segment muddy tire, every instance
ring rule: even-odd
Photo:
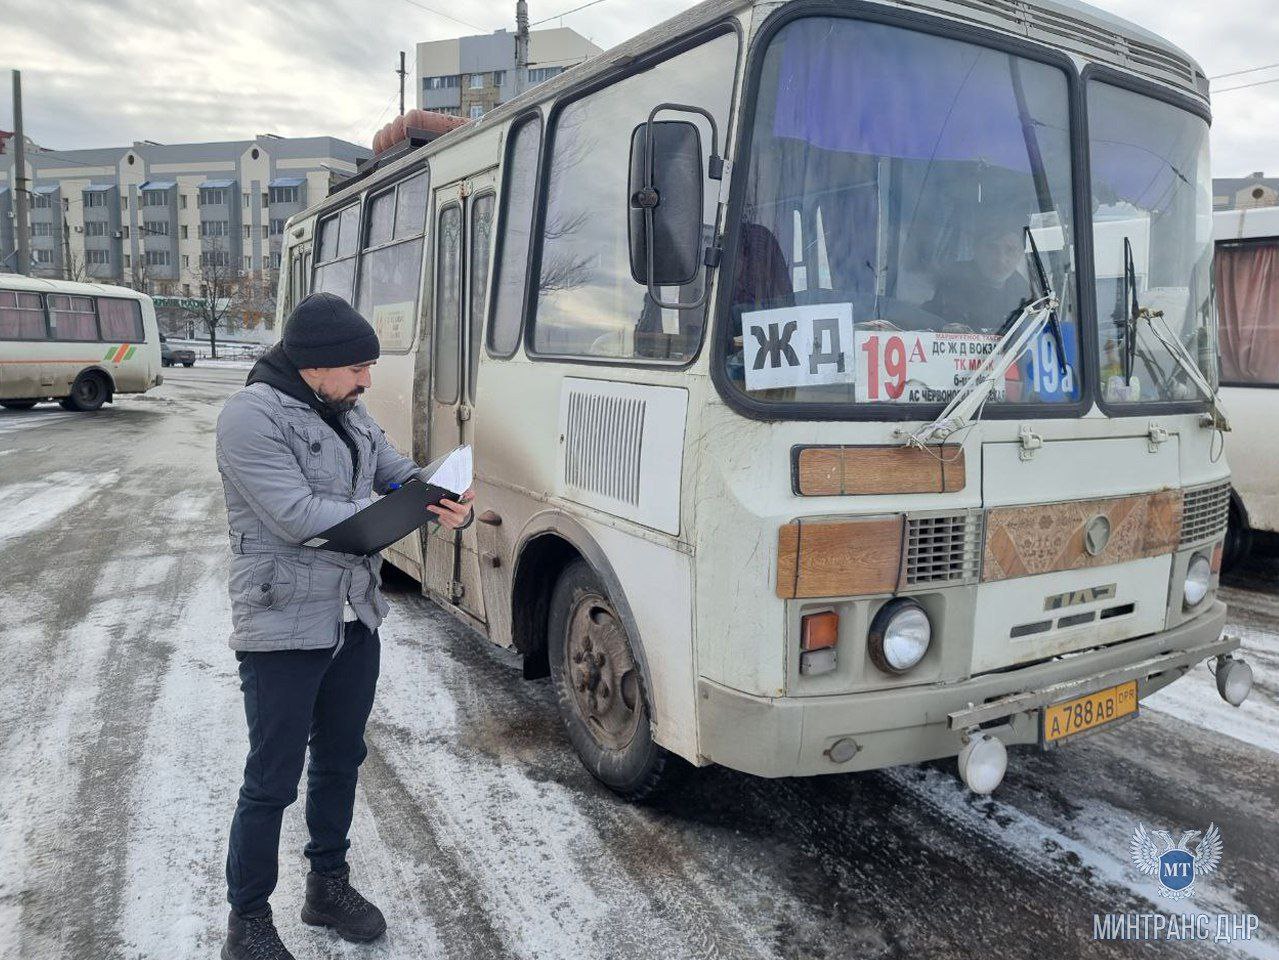
[[[1252,546],[1252,532],[1248,525],[1243,512],[1233,498],[1230,504],[1228,524],[1224,542],[1222,564],[1223,571],[1228,572],[1236,568],[1247,558]]]
[[[98,410],[109,398],[109,388],[103,376],[95,373],[86,373],[78,377],[72,386],[70,395],[61,401],[61,405],[66,409],[79,412],[90,412]]]
[[[0,407],[13,410],[28,410],[34,407],[38,401],[34,400],[6,400],[0,402]]]
[[[625,800],[640,801],[654,792],[663,780],[671,756],[653,741],[647,691],[625,627],[598,576],[586,562],[578,560],[566,567],[553,590],[549,617],[548,660],[561,718],[573,747],[590,774]]]

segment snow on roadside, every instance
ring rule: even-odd
[[[117,470],[93,475],[64,472],[53,473],[37,481],[20,483],[0,488],[0,549],[6,541],[23,537],[50,524],[88,498],[97,490],[115,484],[119,476]]]
[[[1030,871],[1058,879],[1065,870],[1071,883],[1108,887],[1116,894],[1113,907],[1107,912],[1126,912],[1133,898],[1147,901],[1146,909],[1167,915],[1249,913],[1217,878],[1207,878],[1197,887],[1193,899],[1179,903],[1158,898],[1156,880],[1140,875],[1130,861],[1129,844],[1133,828],[1132,814],[1100,801],[1087,801],[1075,815],[1069,834],[996,798],[977,798],[957,779],[938,769],[894,768],[883,772],[888,778],[942,816],[1019,857]],[[1237,955],[1262,960],[1279,960],[1279,944],[1264,928],[1254,940],[1233,943]],[[1092,917],[1080,917],[1079,922],[1091,925]]]
[[[1143,701],[1142,706],[1279,755],[1279,639],[1273,634],[1237,625],[1227,625],[1226,634],[1239,636],[1242,642],[1240,653],[1253,669],[1254,687],[1248,699],[1238,709],[1224,701],[1217,691],[1215,678],[1206,664],[1198,664],[1186,675]]]

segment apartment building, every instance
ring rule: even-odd
[[[490,34],[419,43],[416,47],[417,76],[417,104],[418,108],[475,119],[516,95],[515,61],[516,33],[503,29]],[[569,27],[530,31],[529,38],[528,86],[532,86],[600,53],[602,49]]]
[[[30,146],[26,155],[30,195],[30,245],[33,275],[92,279],[129,285],[157,295],[198,296],[204,265],[215,265],[241,275],[248,274],[266,282],[278,266],[283,227],[288,218],[327,194],[331,185],[356,171],[357,161],[371,156],[369,149],[331,137],[286,138],[261,134],[252,140],[187,144],[161,144],[143,140],[128,147],[60,151]],[[0,271],[14,272],[16,265],[13,207],[15,180],[12,150],[0,156]]]

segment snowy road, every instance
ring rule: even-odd
[[[350,947],[297,921],[303,874],[301,809],[286,817],[281,886],[273,901],[285,941],[303,958],[816,958],[1117,957],[1153,955],[1144,944],[1093,941],[1093,914],[1170,910],[1128,860],[1128,840],[1137,822],[1174,832],[1220,825],[1226,848],[1220,871],[1199,883],[1191,911],[1259,914],[1260,937],[1231,946],[1159,944],[1159,956],[1279,956],[1279,597],[1241,586],[1228,590],[1233,630],[1241,634],[1260,683],[1241,711],[1222,706],[1204,667],[1147,702],[1136,722],[1055,752],[1014,751],[1008,779],[992,800],[974,800],[957,784],[951,762],[857,776],[767,782],[716,768],[688,772],[681,787],[649,807],[627,807],[596,787],[567,748],[546,681],[522,681],[517,663],[437,611],[404,580],[391,580],[392,612],[383,632],[383,668],[353,829],[353,878],[389,915],[389,935],[371,947]],[[168,960],[216,956],[226,918],[221,864],[246,738],[228,631],[225,522],[210,432],[217,410],[244,372],[198,367],[167,372],[164,388],[89,416],[68,416],[55,406],[0,416],[0,652],[0,958]],[[1247,587],[1276,583],[1273,569],[1262,564]]]

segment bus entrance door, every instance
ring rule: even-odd
[[[494,172],[486,171],[435,190],[434,303],[430,444],[430,457],[436,458],[458,444],[474,442],[473,408],[488,291],[494,214]],[[433,593],[446,598],[481,624],[486,620],[475,524],[456,534],[432,523],[427,529],[425,582]],[[476,454],[476,471],[483,470],[483,454]]]

